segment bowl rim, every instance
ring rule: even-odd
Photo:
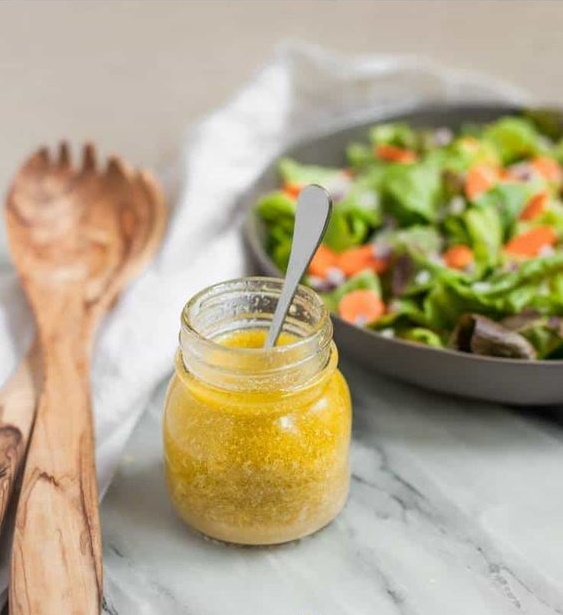
[[[500,113],[521,113],[526,110],[547,111],[563,114],[563,108],[538,106],[526,107],[504,101],[481,101],[474,103],[435,103],[420,105],[405,105],[370,113],[361,113],[346,119],[323,125],[319,130],[310,132],[303,136],[287,142],[274,156],[270,157],[248,189],[244,191],[241,199],[247,206],[243,228],[243,234],[245,242],[261,265],[266,267],[268,275],[283,277],[283,274],[271,259],[261,241],[256,228],[259,223],[255,202],[250,197],[254,197],[255,187],[278,160],[294,150],[331,137],[339,133],[369,125],[384,120],[399,120],[407,116],[431,113],[448,112],[468,113],[488,110]],[[519,359],[478,355],[448,348],[438,348],[398,338],[387,337],[376,331],[347,323],[337,313],[329,312],[331,318],[335,319],[339,325],[355,329],[382,342],[417,350],[422,353],[438,353],[454,360],[465,360],[482,364],[506,365],[542,369],[548,368],[553,369],[563,367],[563,359],[541,360]]]

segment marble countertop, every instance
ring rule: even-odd
[[[346,508],[332,525],[312,537],[280,547],[248,548],[228,546],[204,539],[187,528],[176,516],[166,496],[162,470],[161,423],[164,386],[158,391],[135,433],[102,506],[106,585],[105,612],[112,615],[396,615],[563,614],[563,432],[557,413],[506,409],[494,405],[439,396],[370,373],[345,361],[342,366],[354,395],[354,432],[351,493]]]

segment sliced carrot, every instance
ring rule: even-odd
[[[343,169],[342,172],[345,176],[349,178],[353,178],[355,175],[355,170],[352,168],[348,167]]]
[[[355,248],[349,249],[338,255],[337,266],[343,271],[345,275],[349,277],[354,275],[365,269],[370,269],[377,273],[383,273],[389,265],[389,260],[378,258],[374,255],[373,246],[369,245],[365,245]]]
[[[375,145],[374,151],[375,155],[382,160],[390,162],[405,163],[415,162],[417,159],[416,153],[410,150],[396,146],[385,144]]]
[[[328,272],[331,268],[336,266],[338,255],[325,245],[321,244],[317,250],[308,268],[308,273],[319,278],[325,278]]]
[[[555,245],[557,240],[557,236],[553,228],[546,226],[541,226],[530,230],[514,237],[505,245],[505,252],[511,255],[518,256],[533,257],[538,255],[542,248]]]
[[[473,167],[468,171],[465,183],[465,193],[469,200],[473,200],[481,194],[494,186],[497,182],[499,178],[499,172],[497,168],[493,166],[484,164],[480,164]]]
[[[556,182],[561,182],[563,178],[561,167],[555,159],[547,156],[538,156],[531,161],[531,165],[537,173],[547,181]]]
[[[297,199],[298,196],[303,187],[302,185],[296,183],[286,182],[283,188],[283,192],[290,198],[294,200]]]
[[[516,182],[517,182],[521,181],[519,176],[513,171],[510,169],[501,169],[499,173],[499,179],[503,181]]]
[[[533,196],[528,202],[520,214],[519,219],[522,220],[528,221],[533,219],[545,212],[549,199],[549,193],[546,190]]]
[[[469,266],[474,260],[474,255],[472,249],[465,245],[452,245],[443,255],[444,261],[448,267],[456,269],[462,270]]]
[[[339,315],[347,322],[358,325],[364,325],[372,323],[379,319],[385,312],[385,304],[374,290],[366,289],[359,289],[347,293],[340,301],[338,307]]]

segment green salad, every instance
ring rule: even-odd
[[[350,143],[345,152],[346,163],[342,168],[305,165],[288,158],[279,161],[280,189],[262,196],[256,208],[267,230],[267,251],[278,267],[284,272],[289,258],[297,195],[306,183],[320,183],[333,195],[334,211],[322,244],[311,263],[305,281],[319,293],[331,311],[352,324],[376,330],[383,335],[442,348],[447,347],[476,354],[524,359],[562,359],[563,353],[563,217],[562,184],[563,142],[530,117],[505,116],[490,124],[464,126],[455,132],[446,128],[418,129],[406,123],[375,124],[362,143]]]

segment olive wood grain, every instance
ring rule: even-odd
[[[41,372],[39,347],[36,343],[22,362],[0,391],[0,532],[2,529],[5,516],[16,479],[22,466],[34,419],[36,406],[41,384]]]
[[[64,142],[56,159],[51,159],[47,150],[41,150],[31,157],[16,176],[8,196],[6,218],[10,249],[35,317],[42,360],[42,388],[29,447],[16,519],[11,565],[10,608],[11,615],[87,615],[100,613],[102,586],[102,563],[89,380],[89,364],[93,337],[98,323],[125,283],[146,261],[153,252],[163,232],[166,217],[161,192],[149,174],[135,172],[117,158],[110,159],[105,169],[98,170],[94,148],[86,145],[81,168],[72,168],[68,147]],[[23,365],[23,382],[29,385],[34,376]],[[18,443],[13,459],[20,459],[22,446]],[[7,430],[15,442],[15,431]]]

